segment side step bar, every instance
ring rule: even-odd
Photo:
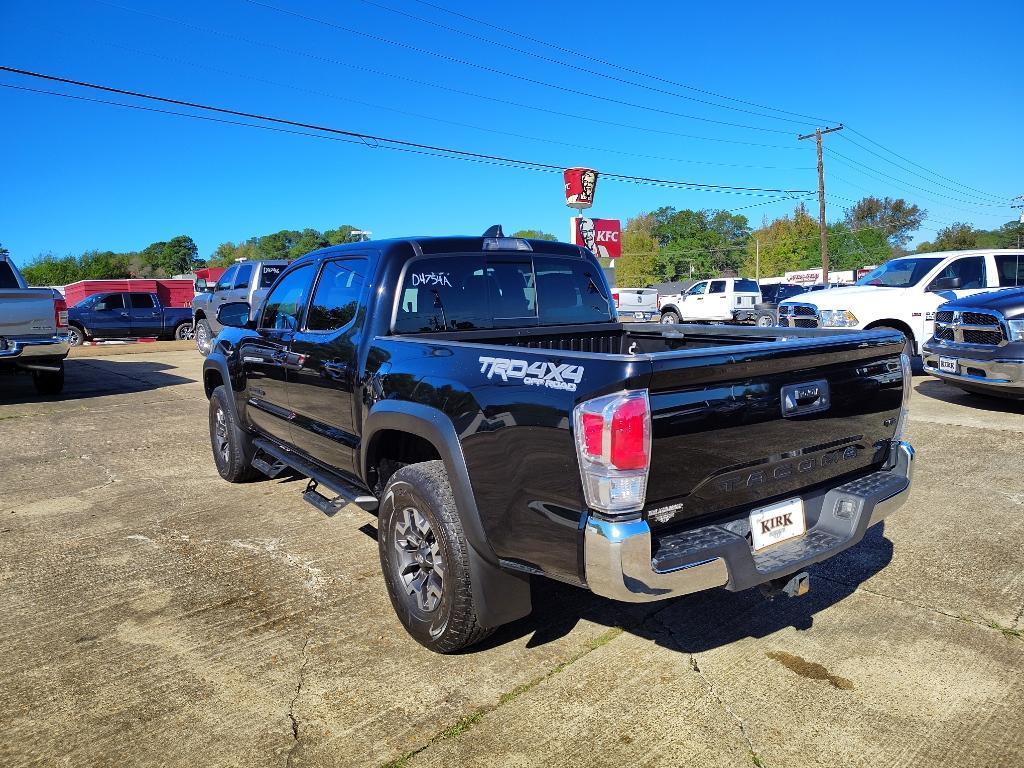
[[[281,472],[286,466],[311,479],[302,497],[330,517],[350,502],[371,513],[378,509],[378,499],[336,475],[325,470],[264,438],[256,438],[254,444],[258,451],[252,465],[272,478]],[[318,489],[319,485],[337,494],[336,498],[330,499],[322,495]],[[266,456],[270,457],[274,461],[268,461]]]

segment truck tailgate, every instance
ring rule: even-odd
[[[653,423],[651,472],[647,492],[648,512],[652,526],[717,516],[742,508],[767,503],[835,478],[865,472],[885,460],[902,402],[901,337],[885,332],[792,340],[756,345],[689,357],[671,353],[655,354],[649,392]],[[783,416],[785,398],[793,410]]]
[[[16,337],[51,336],[56,332],[53,293],[48,289],[0,289],[0,337]]]

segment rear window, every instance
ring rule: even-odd
[[[736,279],[734,285],[734,291],[742,293],[759,293],[759,289],[758,285],[754,280],[746,279]]]
[[[0,261],[0,289],[18,289],[21,287],[13,270],[13,269],[7,261]]]
[[[269,288],[281,273],[285,266],[283,265],[279,265],[263,264],[260,280],[260,288]]]
[[[409,263],[401,288],[394,326],[395,333],[415,333],[538,325],[607,322],[613,318],[612,309],[599,271],[587,262],[573,258],[534,256],[515,254],[488,256],[472,254],[420,258]]]
[[[995,258],[1000,287],[1009,287],[1024,286],[1024,254],[1013,254],[1009,255],[997,255]]]

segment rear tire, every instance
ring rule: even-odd
[[[187,341],[193,339],[195,336],[195,331],[193,325],[189,320],[176,326],[173,336],[175,340],[182,341]]]
[[[212,344],[214,336],[208,322],[204,319],[198,319],[195,324],[195,329],[194,336],[198,351],[205,357],[209,355],[212,350]]]
[[[777,324],[777,320],[774,314],[770,312],[759,311],[755,314],[754,323],[757,327],[773,327]]]
[[[211,445],[217,470],[223,479],[233,483],[248,482],[258,477],[262,474],[252,466],[252,460],[255,454],[252,437],[237,424],[231,404],[231,395],[225,386],[221,385],[215,389],[210,399],[209,410],[209,420]]]
[[[668,310],[661,313],[660,322],[663,324],[679,324],[681,319],[678,313],[672,310]]]
[[[62,361],[59,372],[35,372],[33,375],[33,383],[38,394],[48,396],[54,396],[60,394],[64,388],[65,378],[64,365]]]
[[[469,548],[456,507],[443,462],[436,460],[405,466],[394,473],[387,483],[378,515],[378,547],[386,586],[396,614],[407,631],[417,642],[438,653],[454,653],[479,642],[494,631],[479,624],[473,596],[469,559]]]
[[[69,346],[82,346],[86,339],[86,337],[84,330],[77,326],[71,325],[68,329],[67,333]]]

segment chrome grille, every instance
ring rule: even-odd
[[[991,346],[999,346],[1008,342],[1002,318],[998,313],[973,310],[969,312],[955,309],[936,312],[935,329],[935,337],[940,340],[957,343]]]
[[[818,326],[817,309],[814,305],[796,304],[785,304],[779,306],[779,326],[788,327],[814,328]]]

